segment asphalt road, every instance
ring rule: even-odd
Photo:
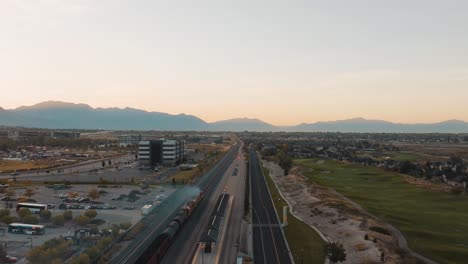
[[[222,246],[219,258],[219,263],[224,264],[231,264],[236,263],[236,259],[239,247],[241,228],[241,223],[243,215],[243,208],[245,187],[246,169],[246,164],[242,153],[241,148],[238,155],[232,165],[233,169],[229,179],[226,185],[227,192],[232,196],[232,204],[231,213],[229,219],[226,219],[227,225],[223,241],[218,242],[217,244]]]
[[[121,156],[105,158],[96,160],[90,160],[82,162],[76,164],[68,165],[47,169],[36,170],[30,171],[26,171],[18,172],[17,179],[29,179],[33,180],[39,176],[53,176],[66,175],[74,173],[87,172],[93,170],[102,168],[102,161],[106,161],[111,160],[112,166],[123,163],[133,161],[135,158],[134,154],[126,154]],[[8,179],[12,178],[11,173],[2,173],[0,176],[1,179]],[[109,166],[106,162],[106,166],[110,167]]]
[[[282,231],[273,203],[271,199],[265,179],[256,152],[251,149],[250,152],[250,171],[252,204],[253,240],[254,263],[259,264],[284,264],[293,263],[290,257],[290,253]]]

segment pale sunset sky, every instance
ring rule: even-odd
[[[407,123],[414,122],[435,122],[450,119],[468,120],[468,1],[397,0],[287,1],[237,0],[233,1],[81,0],[0,0],[0,106],[7,109],[52,100],[89,104],[94,107],[131,107],[152,111],[193,114],[209,122],[236,117],[258,118],[276,125],[292,125],[300,123],[361,117]]]

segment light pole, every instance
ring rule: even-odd
[[[203,243],[201,244],[202,252],[202,264],[204,264],[204,255],[205,243]]]

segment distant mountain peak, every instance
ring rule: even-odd
[[[64,108],[77,109],[93,109],[92,107],[86,104],[80,104],[67,102],[57,101],[45,101],[40,103],[39,103],[29,106],[21,106],[15,109],[16,110],[30,110],[51,109],[60,109]]]

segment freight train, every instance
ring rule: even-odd
[[[165,230],[161,234],[157,236],[135,263],[140,264],[147,264],[145,263],[157,264],[161,263],[162,259],[172,242],[187,220],[188,220],[192,213],[197,207],[199,203],[205,194],[216,181],[219,175],[224,172],[227,167],[229,166],[230,162],[225,162],[231,160],[234,154],[238,152],[238,147],[236,147],[227,155],[227,159],[223,163],[215,176],[208,180],[203,181],[198,185],[202,190],[193,200],[188,202],[179,209],[179,211],[173,219],[169,223]]]
[[[180,230],[193,211],[198,205],[203,195],[201,191],[197,197],[180,208],[179,211],[176,215],[170,222],[167,227],[160,235],[156,237],[151,244],[140,257],[136,263],[144,264],[149,263],[156,264],[161,263],[162,258],[166,252],[175,236]]]

